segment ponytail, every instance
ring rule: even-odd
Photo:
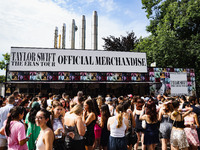
[[[117,120],[118,122],[117,128],[118,128],[122,127],[123,113],[122,113],[124,109],[123,110],[123,106],[124,105],[120,104],[116,107],[116,110],[118,114]]]
[[[7,119],[5,130],[6,131],[6,135],[9,136],[10,134],[10,123],[12,120],[11,114],[10,113]]]
[[[120,128],[122,126],[122,122],[123,116],[121,111],[120,111],[117,119],[118,123],[117,128]]]
[[[50,116],[51,116],[51,112],[50,112],[45,109],[41,109],[40,111],[44,113],[43,114],[45,118],[45,119],[49,119],[46,124],[50,129],[54,129],[52,127]]]
[[[24,112],[24,108],[21,106],[16,106],[11,109],[7,118],[6,127],[5,126],[6,135],[9,136],[11,132],[10,131],[10,122],[15,119],[19,119],[19,114],[23,114]]]
[[[52,124],[50,119],[49,119],[46,124],[49,128],[53,130]]]

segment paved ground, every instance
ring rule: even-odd
[[[158,144],[156,148],[156,150],[162,150],[161,145],[162,144]],[[141,141],[139,144],[138,150],[142,150]],[[166,149],[170,150],[170,145],[168,143],[168,148]],[[94,150],[100,150],[98,148]],[[134,150],[133,147],[132,150]]]

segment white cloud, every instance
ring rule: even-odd
[[[105,42],[101,39],[104,37],[107,37],[111,35],[116,36],[114,37],[119,37],[119,36],[124,34],[124,30],[122,26],[120,25],[115,21],[110,21],[110,18],[104,17],[99,17],[99,33],[98,31],[99,35],[99,46],[101,46],[101,48],[104,43]]]
[[[147,22],[140,20],[136,20],[132,22],[126,26],[126,29],[128,30],[125,30],[130,32],[133,31],[137,37],[138,39],[140,36],[145,37],[150,35],[147,31],[143,30],[146,29]]]
[[[61,30],[62,23],[66,23],[69,27],[73,18],[77,20],[79,16],[61,8],[54,3],[53,2],[45,1],[42,2],[33,0],[23,0],[17,1],[13,0],[9,0],[9,2],[5,1],[1,2],[0,17],[1,32],[0,33],[0,41],[5,44],[0,45],[8,45],[0,48],[5,49],[4,52],[9,50],[11,46],[22,46],[49,47],[53,47],[53,43],[54,33],[55,26],[59,26]],[[12,4],[12,6],[8,5]]]
[[[53,48],[54,42],[54,34],[55,26],[58,26],[60,35],[61,34],[62,24],[66,22],[66,48],[70,48],[70,37],[71,25],[72,19],[75,19],[76,24],[79,29],[76,33],[76,48],[79,49],[80,47],[80,43],[81,15],[71,12],[70,9],[61,8],[58,4],[65,3],[69,1],[57,0],[56,3],[49,0],[6,0],[4,1],[0,1],[0,55],[10,51],[10,46],[25,47],[42,47]],[[98,49],[103,49],[102,46],[104,42],[101,37],[106,37],[110,35],[113,35],[117,37],[121,35],[126,35],[126,31],[134,31],[138,37],[142,34],[142,36],[147,35],[144,30],[146,24],[140,21],[135,21],[130,24],[126,24],[124,27],[116,18],[110,18],[102,15],[98,15]],[[86,15],[86,49],[91,49],[91,36],[92,16],[93,12],[91,12],[90,15]],[[112,11],[113,9],[117,7],[113,0],[99,0],[99,4],[103,7],[108,11]],[[95,2],[92,0],[86,0],[89,2]],[[71,9],[76,9],[75,7]]]
[[[128,16],[126,17],[133,17],[131,18],[135,17],[136,14],[132,13],[134,12],[130,10],[126,10],[125,9],[124,14]]]
[[[55,2],[60,5],[64,5],[70,0],[65,1],[67,0],[56,0],[53,2]]]
[[[113,10],[117,9],[117,5],[115,4],[113,0],[98,0],[101,7],[106,9],[107,12],[113,11]]]
[[[84,0],[88,3],[91,3],[95,1],[93,0]]]

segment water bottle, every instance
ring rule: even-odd
[[[57,139],[62,138],[62,130],[59,130],[59,134],[56,135],[56,138],[59,138]]]
[[[62,132],[64,131],[62,126],[63,125],[59,124],[57,129],[60,129],[58,135],[57,133],[56,138],[59,138],[57,139],[62,138]]]
[[[98,124],[101,124],[101,118],[102,117],[98,116]]]
[[[84,122],[85,131],[87,131],[87,128],[85,123]]]

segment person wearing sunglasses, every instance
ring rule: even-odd
[[[50,114],[52,114],[45,109],[41,109],[41,110],[37,112],[35,119],[36,125],[39,126],[40,126],[41,130],[39,135],[36,141],[36,150],[52,150],[53,148],[54,134],[52,128],[51,122],[50,119]]]

